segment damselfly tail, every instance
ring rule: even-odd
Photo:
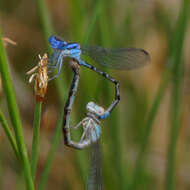
[[[101,160],[101,156],[100,143],[98,140],[97,142],[92,144],[91,147],[91,161],[89,175],[88,177],[87,190],[103,190],[103,184],[102,175]]]

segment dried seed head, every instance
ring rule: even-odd
[[[39,54],[39,56],[40,60],[37,66],[36,66],[26,73],[28,75],[32,74],[29,79],[29,83],[31,83],[34,79],[35,77],[35,83],[34,88],[36,99],[39,101],[43,101],[44,96],[45,96],[48,84],[48,67],[47,69],[48,58],[47,54],[44,54],[42,58]]]

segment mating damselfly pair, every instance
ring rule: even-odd
[[[67,101],[65,105],[64,112],[63,128],[64,140],[66,145],[78,149],[82,149],[90,145],[92,146],[92,154],[91,159],[90,172],[87,187],[88,190],[103,190],[101,167],[101,156],[100,151],[99,140],[101,133],[100,120],[107,118],[111,112],[118,103],[120,98],[119,82],[113,78],[108,74],[100,70],[86,62],[82,57],[84,55],[91,57],[94,61],[100,64],[113,69],[131,69],[140,67],[146,64],[150,61],[150,56],[145,50],[136,48],[106,48],[95,46],[81,46],[77,43],[69,43],[58,38],[54,36],[49,37],[49,42],[53,50],[49,63],[49,68],[53,70],[54,69],[58,69],[57,74],[53,78],[57,77],[60,74],[64,58],[69,57],[73,59],[70,63],[74,74]],[[103,107],[99,106],[93,102],[89,102],[86,107],[87,110],[86,117],[81,121],[73,128],[78,129],[81,125],[83,128],[83,133],[81,137],[79,142],[74,142],[71,138],[69,122],[70,124],[70,116],[76,92],[78,87],[80,66],[83,66],[101,75],[106,79],[115,84],[115,98],[111,105],[105,111]]]
[[[71,86],[68,99],[65,106],[65,114],[63,124],[64,139],[66,145],[75,148],[80,149],[84,148],[99,139],[100,133],[100,128],[92,127],[99,123],[99,121],[108,117],[113,109],[119,103],[120,97],[119,82],[113,78],[108,74],[98,69],[85,61],[81,56],[86,55],[91,58],[97,63],[112,69],[127,69],[125,70],[134,69],[143,66],[150,62],[150,57],[147,51],[143,49],[137,48],[105,48],[98,46],[82,46],[77,43],[73,42],[67,42],[58,38],[54,36],[49,37],[49,42],[53,50],[48,66],[50,70],[57,69],[58,71],[56,75],[51,78],[57,77],[60,74],[64,59],[67,57],[72,58],[71,64],[74,74],[73,80]],[[79,78],[80,78],[79,74],[80,66],[83,66],[101,75],[106,79],[115,84],[115,98],[111,105],[105,111],[100,113],[99,110],[94,109],[97,105],[95,104],[87,105],[88,112],[87,116],[89,123],[87,124],[83,120],[84,129],[83,134],[79,143],[73,142],[71,139],[69,123],[72,106],[74,99],[75,94],[77,90]],[[95,141],[93,139],[95,134],[97,134],[97,137]]]

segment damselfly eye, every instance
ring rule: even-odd
[[[60,39],[58,39],[58,38],[54,36],[50,36],[48,40],[52,48],[57,49],[57,48],[61,48],[67,44],[68,43]]]
[[[58,39],[57,40],[55,36],[50,36],[48,40],[52,48],[58,48],[58,47],[60,43]]]

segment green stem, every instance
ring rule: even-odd
[[[170,190],[176,189],[175,188],[175,166],[176,154],[177,142],[179,134],[180,124],[181,112],[182,96],[183,74],[184,69],[184,65],[182,60],[184,39],[185,39],[185,33],[186,33],[189,14],[190,9],[188,0],[183,0],[180,13],[176,27],[175,34],[175,38],[173,52],[172,57],[173,63],[173,86],[171,95],[171,102],[172,100],[171,109],[171,127],[169,144],[168,151],[168,160],[166,176],[166,184],[165,189]]]
[[[42,102],[37,102],[35,106],[34,116],[33,131],[33,137],[32,146],[31,163],[31,170],[33,179],[35,179],[36,167],[37,167],[38,153],[39,140],[40,130],[40,124],[41,112]]]
[[[13,136],[11,129],[10,131],[10,127],[9,127],[7,122],[1,110],[0,111],[0,123],[1,123],[4,130],[7,136],[12,147],[14,152],[15,152],[15,154],[19,161],[20,158],[19,157],[18,149],[15,138],[14,139],[14,134]]]
[[[2,77],[2,81],[4,90],[7,100],[8,108],[10,116],[13,126],[15,134],[17,144],[19,153],[21,158],[22,164],[24,171],[26,180],[27,190],[34,190],[34,186],[31,173],[29,160],[28,159],[27,150],[24,141],[24,139],[22,127],[20,116],[16,100],[15,92],[14,91],[13,86],[10,75],[8,65],[8,61],[7,59],[5,50],[3,46],[2,37],[1,32],[0,35],[0,70]]]
[[[62,113],[59,121],[57,125],[55,134],[53,138],[53,142],[52,142],[44,168],[41,179],[39,184],[39,188],[37,189],[41,190],[45,188],[45,184],[46,184],[49,172],[53,159],[53,158],[56,148],[57,145],[60,140],[62,133],[61,129],[62,125],[63,113]],[[44,35],[45,33],[45,38],[46,46],[48,49],[48,51],[49,55],[52,51],[49,45],[48,40],[49,36],[52,35],[53,31],[53,28],[50,21],[50,18],[47,6],[44,0],[36,0],[36,3],[40,19],[43,31]],[[58,92],[59,98],[61,103],[61,107],[63,107],[64,103],[65,97],[67,97],[66,90],[68,85],[65,83],[65,79],[61,76],[63,75],[61,73],[60,76],[55,80],[56,82],[56,88]],[[64,83],[64,87],[63,85]]]
[[[46,46],[48,47],[48,52],[50,53],[52,51],[50,46],[49,45],[48,38],[52,35],[53,31],[53,27],[52,26],[50,17],[47,6],[46,2],[43,0],[36,0],[37,9],[38,11],[41,23],[45,37]]]
[[[54,136],[53,137],[52,143],[49,151],[48,154],[45,164],[45,165],[41,178],[39,185],[39,186],[38,190],[43,190],[45,187],[48,177],[49,172],[52,164],[53,159],[56,149],[57,146],[60,141],[62,134],[62,124],[64,112],[63,110],[62,113],[61,113],[59,118],[60,118],[57,124]]]
[[[82,33],[83,35],[81,28],[83,28],[83,22],[85,17],[85,13],[83,3],[82,5],[81,0],[70,0],[69,3],[69,4],[71,7],[70,12],[71,10],[72,14],[70,14],[71,20],[72,25],[74,26],[74,30],[71,31],[73,37],[78,39],[76,40],[79,41],[82,37]]]
[[[155,119],[158,109],[159,109],[162,98],[163,98],[171,76],[171,72],[169,70],[165,70],[165,71],[163,74],[163,79],[160,84],[159,88],[149,112],[148,117],[145,123],[144,130],[144,132],[142,136],[140,150],[138,154],[137,159],[135,166],[134,173],[132,177],[132,181],[130,186],[129,189],[134,189],[132,190],[138,189],[139,185],[141,185],[139,182],[141,177],[142,171],[144,164],[146,154],[149,143],[149,138],[153,127],[153,123]]]
[[[102,5],[102,1],[101,0],[97,0],[97,1],[94,13],[93,12],[92,18],[90,23],[86,34],[85,33],[85,37],[83,41],[83,44],[87,44],[87,43],[89,40],[91,36],[95,26],[98,18],[100,14]]]

